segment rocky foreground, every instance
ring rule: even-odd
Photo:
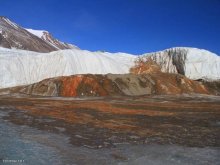
[[[153,164],[207,164],[207,162],[217,165],[219,163],[220,131],[220,98],[216,96],[198,95],[175,95],[171,96],[165,95],[160,96],[124,97],[62,98],[58,97],[51,98],[31,97],[14,97],[0,96],[0,124],[2,128],[0,139],[1,144],[0,153],[0,159],[24,159],[25,164],[44,164],[49,162],[53,164],[140,164],[144,164],[148,163]],[[34,154],[38,159],[33,156]]]
[[[220,97],[200,96],[201,95],[190,96],[166,96],[144,97],[126,97],[82,99],[44,98],[14,98],[2,97],[0,100],[0,106],[10,106],[11,110],[9,114],[5,119],[15,124],[24,125],[58,133],[63,133],[71,137],[71,144],[79,146],[87,146],[93,148],[112,147],[119,143],[129,142],[139,144],[148,143],[171,144],[177,144],[187,146],[203,147],[207,146],[220,147],[220,142],[219,138],[220,132],[219,124],[220,120]]]

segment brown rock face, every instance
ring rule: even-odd
[[[0,37],[0,45],[1,47],[10,48],[15,48],[19,49],[35,51],[40,52],[49,52],[54,51],[57,49],[53,47],[52,46],[41,39],[30,33],[20,26],[14,23],[7,18],[5,17],[1,17],[0,15],[0,32],[1,30]]]
[[[153,80],[155,84],[154,89],[156,90],[155,94],[172,94],[191,93],[201,93],[205,94],[212,93],[216,93],[217,88],[210,87],[209,88],[207,83],[200,83],[196,81],[191,80],[182,75],[178,74],[162,73],[161,71],[161,67],[151,58],[150,57],[143,59],[139,58],[135,63],[134,67],[130,69],[130,72],[134,74],[148,74]]]
[[[85,76],[80,75],[76,76],[66,77],[60,78],[61,84],[60,96],[104,96],[117,94],[119,91],[119,90],[111,80],[106,78],[105,76],[97,75],[89,75]]]
[[[48,32],[48,31],[44,31],[43,34],[44,35],[40,38],[45,41],[54,47],[58,50],[61,49],[59,50],[68,49],[79,49],[77,46],[70,44],[62,42],[52,36],[53,35]]]
[[[213,92],[210,92],[208,88],[204,85],[203,84],[196,81],[191,80],[179,74],[172,74],[162,73],[158,73],[156,74],[151,74],[151,75],[154,80],[156,84],[155,86],[157,91],[156,93],[159,94],[179,94],[188,93],[188,94],[195,93],[206,94],[210,94]]]
[[[208,90],[216,95],[219,95],[220,97],[220,80],[212,81],[199,80],[197,81],[205,85]]]
[[[148,57],[146,61],[142,60],[144,59],[138,58],[139,59],[135,61],[135,66],[130,69],[130,72],[136,74],[141,74],[156,73],[161,72],[161,69],[159,65],[150,58],[149,59]]]
[[[184,76],[177,74],[171,74],[159,72],[158,73],[142,74],[130,74],[116,75],[112,74],[104,75],[93,75],[89,74],[85,75],[77,75],[62,77],[53,78],[47,79],[37,83],[29,85],[5,89],[0,89],[0,94],[15,93],[32,95],[49,96],[76,97],[81,96],[137,96],[144,95],[177,94],[184,94],[182,93],[191,94],[197,93],[200,94],[216,94],[216,90],[208,86],[203,83],[195,81],[189,79]]]

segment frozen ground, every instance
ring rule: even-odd
[[[210,164],[215,165],[219,164],[220,160],[220,148],[208,147],[203,148],[191,147],[185,147],[174,145],[135,145],[127,144],[117,145],[116,148],[92,149],[73,146],[68,143],[68,137],[60,134],[56,134],[43,131],[26,126],[18,126],[2,119],[2,116],[8,115],[2,108],[0,112],[1,117],[0,122],[0,158],[4,160],[24,160],[24,163],[16,163],[17,164],[31,165],[51,164],[55,165],[68,164],[90,165],[101,164],[116,164],[125,165],[129,164],[144,165],[148,164],[153,165],[170,165],[174,164],[189,165],[189,164],[196,165]],[[16,164],[14,163],[5,163],[6,164]],[[1,164],[4,164],[2,161]]]
[[[106,147],[93,149],[83,146],[84,145],[77,146],[71,143],[71,139],[70,134],[62,133],[66,128],[60,129],[60,132],[56,132],[49,129],[43,129],[40,127],[35,127],[37,120],[36,118],[25,118],[29,120],[33,120],[31,123],[31,127],[24,123],[13,124],[8,118],[12,112],[18,111],[14,106],[8,105],[2,105],[1,101],[0,108],[0,164],[4,164],[41,165],[48,164],[59,165],[64,164],[75,165],[100,165],[98,164],[106,165],[113,164],[128,165],[126,164],[135,165],[174,165],[178,164],[183,165],[204,165],[208,164],[215,165],[219,165],[220,159],[220,149],[216,141],[216,147],[207,146],[199,147],[190,147],[186,145],[172,144],[161,144],[157,143],[143,144],[135,144],[127,142],[117,144],[113,147]],[[21,163],[7,163],[4,161],[17,161],[19,160],[24,161]],[[41,123],[47,124],[43,118],[41,118]],[[19,105],[18,101],[14,101],[14,105]],[[215,127],[219,127],[218,121],[216,121]],[[166,100],[168,102],[175,98],[171,98]],[[118,102],[115,100],[111,100],[111,102]],[[34,103],[36,100],[28,102]],[[218,111],[215,115],[219,115]],[[204,100],[203,102],[208,101],[209,100]],[[166,105],[166,102],[162,103]]]

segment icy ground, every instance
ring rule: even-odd
[[[90,149],[83,147],[70,146],[68,137],[62,134],[56,134],[40,130],[26,126],[15,125],[2,118],[10,113],[10,107],[1,106],[0,111],[0,164],[6,164],[39,165],[49,164],[58,165],[64,164],[75,165],[75,164],[80,165],[116,164],[125,165],[129,164],[142,165],[177,165],[175,164],[184,165],[205,165],[207,164],[218,165],[220,161],[220,148],[207,147],[203,148],[190,147],[186,147],[174,145],[135,145],[127,144],[119,145],[115,148]],[[2,163],[6,160],[20,160],[25,161],[22,163]]]

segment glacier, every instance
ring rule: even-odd
[[[191,79],[206,79],[213,80],[220,79],[220,57],[215,54],[205,50],[194,48],[180,48],[173,48],[158,52],[145,54],[139,56],[123,53],[113,53],[97,51],[93,52],[85,50],[73,49],[61,50],[48,53],[41,53],[30,51],[14,49],[0,48],[0,88],[4,88],[35,83],[44,79],[61,76],[66,76],[78,74],[106,74],[110,73],[115,74],[124,74],[129,73],[130,68],[134,66],[138,58],[146,59],[149,57],[153,59],[159,64],[163,72],[182,74]]]
[[[133,66],[134,60],[136,56],[124,53],[93,52],[82,50],[72,49],[56,51],[48,53],[39,53],[30,51],[20,50],[13,50],[4,48],[0,48],[0,88],[10,87],[34,83],[42,80],[48,78],[60,76],[66,76],[76,74],[85,74],[89,73],[94,74],[109,74],[107,73],[120,74],[129,73],[130,66]]]
[[[216,54],[206,50],[202,49],[186,47],[174,47],[176,48],[164,49],[166,50],[151,53],[147,53],[139,57],[142,58],[140,59],[146,60],[150,57],[152,59],[161,67],[162,72],[175,73],[183,74],[184,75],[189,78],[194,80],[198,79],[215,80],[220,79],[220,57]]]

